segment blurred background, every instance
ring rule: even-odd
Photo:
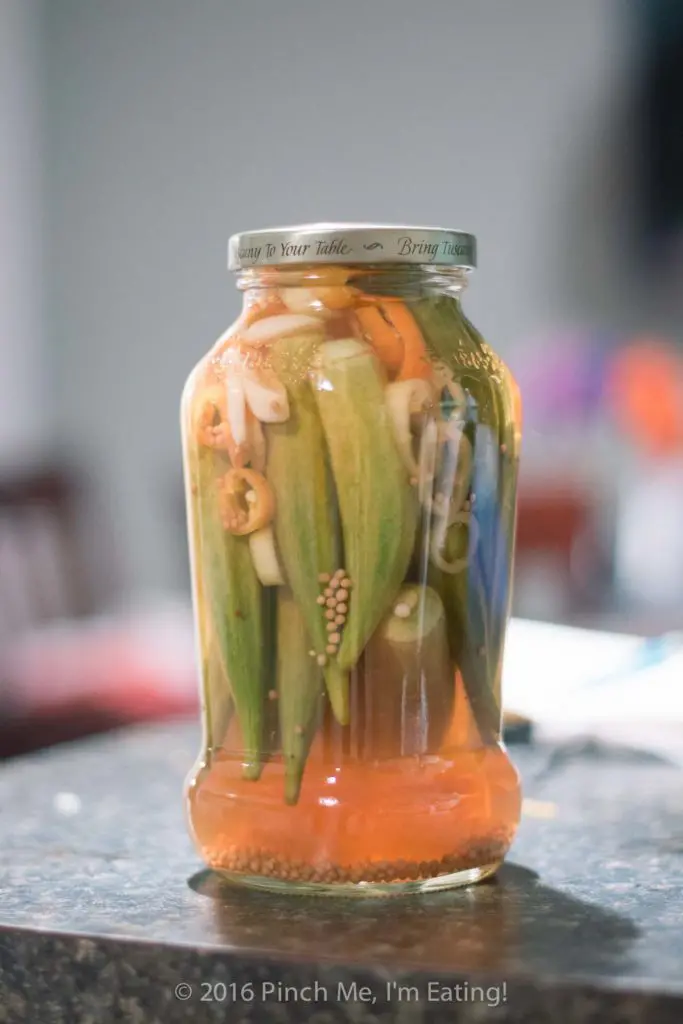
[[[179,394],[189,370],[238,312],[238,294],[224,267],[227,236],[235,231],[301,221],[338,220],[444,224],[476,233],[481,262],[465,300],[470,316],[515,372],[526,400],[515,606],[517,616],[651,635],[682,626],[683,614],[683,4],[678,0],[515,0],[378,0],[373,3],[257,0],[0,0],[0,712],[3,755],[137,718],[183,712],[196,701],[191,634],[187,617],[188,579],[178,423]]]

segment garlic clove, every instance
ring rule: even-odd
[[[254,345],[264,344],[275,340],[280,337],[309,329],[320,331],[320,318],[310,315],[310,310],[308,315],[293,313],[279,314],[261,319],[250,325],[241,335],[241,340],[247,344]]]
[[[260,370],[258,371],[245,371],[243,377],[243,383],[246,400],[252,413],[262,423],[283,423],[289,418],[290,412],[287,392],[284,386],[272,371]]]
[[[282,585],[286,582],[277,556],[272,526],[269,525],[251,533],[248,540],[253,563],[260,582],[265,586]]]
[[[328,309],[317,295],[314,289],[295,287],[290,288],[284,288],[280,290],[280,297],[291,313],[317,317],[321,319],[326,319],[333,315],[333,311]]]

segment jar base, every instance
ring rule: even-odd
[[[439,875],[426,879],[385,883],[367,882],[351,882],[325,883],[278,879],[274,877],[251,875],[218,868],[212,869],[230,884],[273,893],[310,896],[357,898],[381,898],[423,894],[468,886],[479,883],[495,874],[502,864],[502,859],[492,863]]]

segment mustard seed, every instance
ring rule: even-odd
[[[511,835],[503,829],[478,838],[472,837],[459,848],[437,859],[423,860],[370,861],[342,864],[326,861],[312,862],[302,859],[284,859],[271,850],[256,846],[240,849],[233,845],[222,846],[219,852],[204,848],[204,856],[210,866],[237,873],[266,876],[286,881],[320,884],[356,884],[360,882],[397,883],[409,880],[434,878],[502,861],[509,844]],[[294,730],[300,735],[301,725]]]

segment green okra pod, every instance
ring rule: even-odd
[[[279,340],[277,348],[278,369],[287,386],[291,414],[285,422],[267,425],[266,432],[268,448],[266,474],[275,496],[274,531],[279,554],[287,582],[300,607],[310,640],[309,646],[322,667],[332,707],[338,721],[344,725],[348,720],[348,681],[328,649],[330,644],[324,592],[331,575],[342,566],[341,539],[334,485],[328,461],[327,449],[319,414],[306,374],[310,352],[308,337],[301,339],[289,337]]]
[[[325,342],[320,348],[314,385],[316,399],[329,449],[341,515],[344,545],[344,562],[351,588],[348,597],[348,614],[343,627],[337,663],[345,673],[355,666],[368,640],[383,617],[403,580],[410,561],[417,522],[418,506],[416,490],[398,453],[387,412],[382,371],[370,347],[354,339]]]
[[[198,453],[197,490],[196,557],[201,568],[207,610],[211,617],[218,647],[237,715],[242,736],[245,777],[256,779],[261,774],[264,742],[264,703],[267,690],[265,646],[263,632],[263,594],[251,558],[247,537],[234,536],[224,529],[221,519],[218,492],[218,478],[230,468],[227,459],[209,448],[201,448]]]
[[[306,624],[300,606],[288,588],[282,586],[278,589],[277,674],[277,687],[280,736],[285,776],[285,800],[289,805],[297,803],[310,746],[322,719],[325,696],[325,684],[321,669],[309,652],[310,641]]]

